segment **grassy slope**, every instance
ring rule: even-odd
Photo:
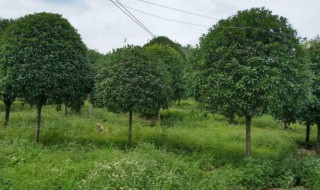
[[[281,125],[268,116],[253,119],[252,140],[253,159],[245,159],[245,130],[242,119],[236,118],[237,125],[230,125],[225,118],[219,115],[205,114],[198,111],[193,101],[183,101],[181,106],[174,105],[168,110],[162,112],[163,117],[162,126],[152,126],[151,122],[135,114],[133,132],[134,150],[126,150],[127,130],[128,119],[126,114],[114,114],[98,108],[94,109],[94,118],[90,121],[85,106],[80,115],[72,114],[64,116],[63,112],[56,112],[54,107],[46,106],[43,111],[42,124],[39,146],[33,143],[33,130],[35,119],[35,110],[27,105],[23,107],[17,103],[13,106],[10,125],[7,129],[0,128],[0,189],[102,189],[106,187],[110,189],[129,189],[134,187],[138,189],[260,189],[268,187],[291,187],[295,185],[303,185],[320,189],[320,182],[315,179],[305,179],[299,175],[309,176],[317,178],[320,174],[320,162],[314,157],[302,157],[296,158],[297,141],[304,141],[304,128],[299,125],[293,125],[293,129],[286,131],[281,129]],[[102,123],[105,129],[103,134],[98,133],[95,127],[96,123]],[[301,174],[301,168],[311,167],[311,170]],[[315,129],[313,129],[311,140],[315,142]],[[0,108],[3,114],[4,107],[2,104]],[[3,124],[3,117],[0,121]]]

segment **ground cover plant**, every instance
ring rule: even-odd
[[[99,108],[93,109],[93,118],[89,119],[86,105],[80,113],[71,113],[66,117],[63,112],[57,112],[55,107],[47,106],[43,108],[43,129],[39,144],[34,143],[32,128],[34,123],[33,114],[35,108],[15,102],[12,107],[12,118],[9,127],[0,129],[0,189],[129,189],[253,189],[282,188],[287,189],[301,187],[316,189],[320,189],[320,162],[313,151],[306,151],[298,145],[304,141],[304,126],[297,124],[293,125],[291,130],[283,130],[282,125],[267,115],[253,119],[252,124],[252,144],[253,158],[245,158],[245,122],[243,118],[235,118],[235,124],[229,124],[227,119],[220,115],[201,112],[197,109],[197,104],[191,100],[183,100],[179,106],[174,104],[167,110],[162,111],[163,121],[161,126],[153,126],[152,122],[137,114],[133,114],[134,122],[133,149],[127,149],[127,114],[115,114]],[[106,130],[101,134],[95,127],[96,123],[101,123]],[[311,144],[316,142],[315,127],[311,129]],[[5,107],[2,103],[0,108],[3,112]]]

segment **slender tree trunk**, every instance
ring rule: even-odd
[[[68,109],[66,105],[64,106],[65,108],[65,116],[69,115],[68,114]]]
[[[234,116],[235,115],[231,114],[229,116],[229,123],[232,124],[234,123]]]
[[[40,104],[36,106],[37,111],[36,118],[35,134],[35,142],[37,143],[39,142],[40,126],[41,120],[41,116],[42,104]]]
[[[306,143],[306,147],[308,147],[310,144],[310,134],[311,124],[310,123],[306,123],[306,140],[305,138]]]
[[[317,140],[316,149],[316,153],[319,157],[320,155],[320,123],[317,123],[317,129],[318,127],[317,134]]]
[[[157,125],[159,125],[160,127],[161,123],[161,118],[160,109],[161,108],[157,109],[156,113],[157,117]]]
[[[131,148],[132,146],[132,111],[130,111],[129,114],[129,121],[128,136],[128,147]]]
[[[251,123],[252,117],[247,115],[245,116],[246,124],[246,156],[250,157],[251,155]]]
[[[9,123],[9,119],[10,113],[12,102],[11,101],[9,102],[5,102],[5,108],[6,106],[5,115],[5,127],[7,127]]]
[[[181,104],[181,99],[179,97],[178,102],[178,106],[182,105]]]
[[[89,115],[89,119],[92,119],[92,106],[93,108],[91,100],[91,96],[89,93],[88,98],[88,103],[89,101],[88,109]]]

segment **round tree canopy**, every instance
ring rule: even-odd
[[[218,111],[224,113],[251,117],[265,113],[274,107],[278,107],[282,103],[281,99],[290,93],[289,87],[300,80],[293,80],[290,77],[296,76],[300,78],[305,75],[305,72],[308,68],[302,65],[303,55],[299,41],[294,30],[285,18],[274,15],[269,11],[263,8],[254,8],[249,10],[239,11],[236,15],[224,20],[219,21],[215,26],[210,29],[209,33],[201,38],[199,48],[197,52],[200,61],[195,61],[197,71],[198,83],[196,89],[196,96],[206,107],[209,111]],[[303,74],[299,76],[301,70]]]
[[[132,112],[138,112],[143,113],[152,111],[156,111],[159,107],[166,107],[170,100],[170,96],[167,95],[171,88],[170,84],[167,80],[166,70],[157,64],[153,64],[150,56],[143,48],[135,46],[129,46],[115,50],[110,54],[109,54],[105,68],[98,73],[94,94],[95,104],[106,107],[110,110],[117,113]]]
[[[62,18],[61,15],[49,13],[37,13],[22,17],[9,26],[3,35],[1,43],[1,62],[12,80],[12,86],[20,97],[30,104],[46,104],[46,103],[59,105],[64,103],[76,109],[83,103],[87,93],[92,85],[91,77],[88,73],[89,68],[86,64],[86,47],[77,32],[66,19]]]

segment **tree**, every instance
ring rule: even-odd
[[[296,36],[296,31],[288,24],[287,19],[272,14],[272,12],[263,8],[253,8],[249,10],[239,11],[236,15],[220,21],[210,29],[209,33],[201,38],[198,53],[201,61],[195,62],[196,74],[196,78],[202,78],[197,80],[196,89],[196,98],[208,111],[228,113],[232,109],[233,114],[245,117],[246,125],[246,155],[251,156],[251,123],[252,117],[261,115],[269,111],[281,103],[280,96],[288,92],[286,88],[287,83],[285,79],[284,73],[291,72],[295,73],[298,69],[293,60],[299,55],[296,50],[300,48],[299,40]]]
[[[147,50],[151,52],[154,59],[158,59],[162,62],[166,63],[165,65],[172,77],[173,82],[172,84],[174,96],[173,94],[173,100],[179,102],[183,98],[185,94],[184,71],[186,67],[187,60],[186,59],[186,55],[183,53],[181,45],[176,43],[172,41],[168,38],[163,36],[158,37],[153,39],[144,46]],[[168,58],[168,51],[171,51],[171,58]],[[166,54],[163,58],[160,54]],[[166,51],[165,48],[169,48]],[[156,55],[159,54],[160,56]]]
[[[13,91],[12,86],[10,81],[10,77],[6,76],[6,73],[2,67],[1,68],[1,75],[0,90],[1,88],[0,94],[0,98],[5,104],[5,127],[8,125],[9,121],[9,117],[12,103],[15,101],[16,95]],[[13,20],[9,19],[1,19],[0,17],[0,40],[3,33],[8,26],[13,23]]]
[[[81,40],[80,36],[67,20],[61,17],[61,15],[48,13],[38,13],[27,15],[19,19],[9,26],[3,35],[0,51],[2,55],[0,61],[6,71],[7,75],[10,79],[13,88],[16,94],[26,102],[36,106],[37,111],[35,131],[35,141],[39,143],[40,123],[42,107],[48,104],[60,106],[64,103],[75,109],[79,109],[80,104],[84,102],[87,91],[86,81],[88,81],[88,77],[86,63],[86,47]]]
[[[288,69],[283,74],[283,82],[280,83],[287,85],[282,89],[282,93],[279,93],[280,96],[278,98],[282,101],[274,107],[271,111],[272,115],[278,120],[283,122],[285,129],[288,129],[291,123],[295,123],[301,116],[301,115],[306,113],[305,107],[311,102],[312,96],[312,79],[313,75],[310,69],[310,62],[307,57],[305,48],[301,45],[295,49],[295,54],[293,58],[287,60],[292,68]]]
[[[0,36],[4,31],[14,20],[10,19],[6,19],[0,18]]]
[[[154,44],[146,47],[145,48],[150,54],[152,58],[152,62],[159,65],[159,66],[163,68],[167,71],[168,75],[166,78],[170,79],[162,82],[171,82],[170,84],[166,84],[166,85],[170,85],[173,93],[172,95],[171,91],[167,93],[169,97],[170,100],[174,101],[179,100],[182,96],[183,89],[182,80],[182,65],[180,64],[180,60],[178,52],[174,49],[174,48],[158,44]],[[157,119],[160,125],[160,108],[164,109],[167,107],[162,107],[158,104],[157,115]]]
[[[154,38],[146,44],[145,43],[145,47],[151,46],[155,44],[161,45],[173,48],[177,51],[180,56],[181,60],[185,62],[186,60],[186,56],[183,50],[183,47],[179,44],[175,42],[174,42],[167,37],[165,36],[159,36],[155,38]]]
[[[93,66],[95,72],[99,71],[99,70],[104,67],[103,66],[104,60],[107,56],[98,52],[98,51],[90,49],[88,49],[87,52],[87,60],[89,64],[89,65]]]
[[[167,106],[170,100],[166,94],[170,89],[169,83],[166,77],[165,70],[157,65],[152,63],[150,56],[145,50],[140,47],[134,46],[126,46],[126,47],[115,50],[109,55],[104,68],[98,73],[94,93],[95,104],[102,107],[107,107],[108,110],[117,113],[129,113],[128,147],[132,147],[132,116],[133,112],[143,113],[147,112],[156,111],[158,104],[163,107]]]
[[[106,56],[94,50],[90,49],[88,49],[87,52],[87,60],[88,64],[92,67],[91,72],[92,70],[91,74],[93,79],[93,83],[94,83],[96,75],[97,75],[98,71],[102,69],[100,68],[104,68],[103,67],[102,63],[105,61],[103,61],[106,57]],[[92,110],[93,104],[92,106],[93,98],[93,88],[88,95],[88,99],[89,107],[88,106],[89,117],[91,120],[92,116]],[[94,85],[94,84],[93,85],[92,83],[92,88]]]
[[[313,97],[304,111],[304,113],[302,119],[306,124],[307,125],[306,136],[306,142],[307,144],[309,140],[310,128],[311,124],[314,123],[317,125],[317,136],[316,151],[317,155],[320,155],[320,78],[319,74],[320,70],[320,38],[319,36],[314,39],[308,42],[307,46],[308,48],[308,52],[310,59],[311,63],[310,68],[311,66],[311,71],[314,73],[312,87],[312,93]]]
[[[306,127],[305,145],[306,149],[307,148],[311,146],[310,141],[310,137],[311,127],[314,123],[315,120],[317,107],[316,102],[316,97],[312,95],[311,98],[308,99],[308,103],[301,109],[301,111],[298,116],[298,120],[303,123]]]

